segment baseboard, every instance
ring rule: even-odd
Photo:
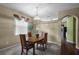
[[[71,44],[75,43],[69,40],[66,41],[69,43],[73,43]]]
[[[61,46],[61,42],[60,44],[56,42],[47,41],[50,43],[51,43]]]
[[[3,48],[0,49],[0,51],[1,51],[14,47],[18,45],[18,43],[14,44],[10,46]]]

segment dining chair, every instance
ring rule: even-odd
[[[37,50],[38,48],[39,43],[41,47],[42,44],[44,51],[46,47],[47,49],[47,39],[48,33],[44,33],[44,37],[40,39],[42,40],[38,42],[37,43]],[[37,34],[36,36],[38,37],[35,37],[39,39],[39,35]]]
[[[36,37],[39,41],[39,34],[36,34]],[[37,48],[38,50],[38,45],[40,42],[41,41],[37,42]]]
[[[34,51],[34,44],[32,42],[26,41],[26,37],[25,34],[20,34],[21,47],[21,54],[25,53],[24,52],[24,48],[26,51],[26,56],[28,53],[28,49],[29,51],[32,47]]]
[[[39,38],[39,34],[36,34],[36,38]]]
[[[28,32],[28,37],[32,37],[32,32]]]
[[[44,45],[45,43],[45,48],[47,48],[47,41],[48,33],[44,33],[44,38],[42,42]]]

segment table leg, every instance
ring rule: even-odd
[[[35,55],[35,45],[34,43],[33,51],[33,55]]]

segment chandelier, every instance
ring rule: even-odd
[[[34,20],[40,20],[40,17],[38,15],[38,8],[40,7],[36,7],[36,17],[35,15]]]

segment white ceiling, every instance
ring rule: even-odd
[[[57,18],[57,14],[59,10],[60,11],[71,9],[77,7],[79,7],[79,4],[75,3],[3,3],[1,4],[0,5],[1,5],[5,6],[9,8],[17,10],[27,14],[33,17],[36,16],[36,7],[38,6],[39,7],[38,10],[39,17],[45,19],[50,19]]]

